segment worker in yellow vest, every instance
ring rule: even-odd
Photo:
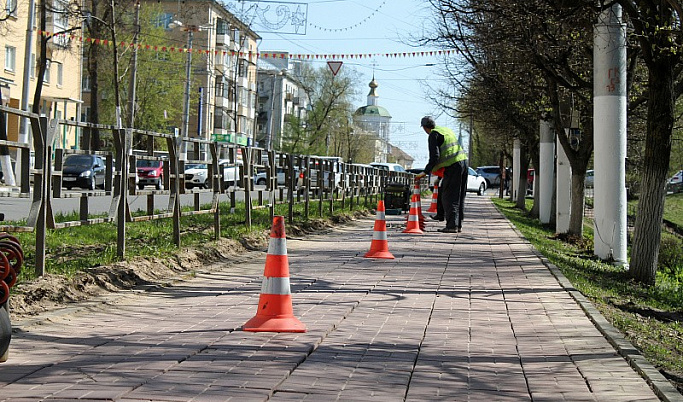
[[[426,116],[421,119],[421,126],[428,135],[429,161],[422,174],[418,175],[418,179],[439,169],[444,168],[443,178],[439,190],[444,210],[444,216],[446,223],[446,227],[438,231],[449,233],[461,232],[464,212],[464,200],[466,193],[468,171],[466,154],[453,131],[445,127],[436,126],[434,121],[430,116]]]

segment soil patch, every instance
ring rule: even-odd
[[[25,319],[75,303],[86,301],[95,297],[124,290],[165,286],[170,286],[175,282],[191,277],[196,270],[212,270],[211,265],[238,263],[253,252],[267,252],[269,233],[265,232],[253,233],[238,240],[222,239],[194,248],[183,248],[173,255],[166,258],[135,257],[126,261],[90,268],[69,277],[59,275],[47,274],[33,281],[21,283],[13,288],[10,297],[10,306],[13,319]],[[337,216],[333,219],[312,219],[300,225],[287,225],[287,236],[303,236],[327,232],[337,225],[347,223],[361,217],[368,216],[368,212],[357,212],[353,214]],[[64,252],[49,258],[68,258],[68,253]]]

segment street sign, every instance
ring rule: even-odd
[[[333,74],[333,76],[337,76],[336,75],[340,69],[343,63],[344,62],[338,61],[328,61],[327,64]]]

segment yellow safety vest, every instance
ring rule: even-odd
[[[446,127],[437,126],[433,130],[444,136],[443,144],[440,147],[440,157],[437,165],[432,168],[432,172],[440,168],[449,166],[460,161],[466,160],[467,156],[464,150],[458,142],[457,137],[453,131]]]

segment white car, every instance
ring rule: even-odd
[[[476,192],[480,196],[484,195],[487,185],[486,179],[475,171],[475,170],[470,167],[468,169],[468,175],[467,192]]]
[[[670,178],[667,182],[667,191],[669,191],[675,193],[682,192],[683,190],[683,170],[680,170]]]
[[[376,168],[387,170],[395,172],[406,172],[405,168],[399,164],[393,163],[372,162],[370,165]]]
[[[186,188],[190,189],[194,187],[210,188],[211,184],[208,169],[208,164],[203,163],[201,164],[188,164],[184,173],[185,177],[185,184]],[[236,184],[240,188],[242,183],[236,183],[239,177],[239,167],[234,165],[229,165],[229,160],[225,159],[219,161],[219,173],[222,169],[223,188],[225,189]]]
[[[587,188],[593,188],[594,186],[594,170],[587,170],[585,176],[584,182],[584,186]]]
[[[187,164],[184,172],[185,180],[185,187],[189,189],[195,187],[208,188],[210,184],[210,180],[208,180],[208,164]]]

